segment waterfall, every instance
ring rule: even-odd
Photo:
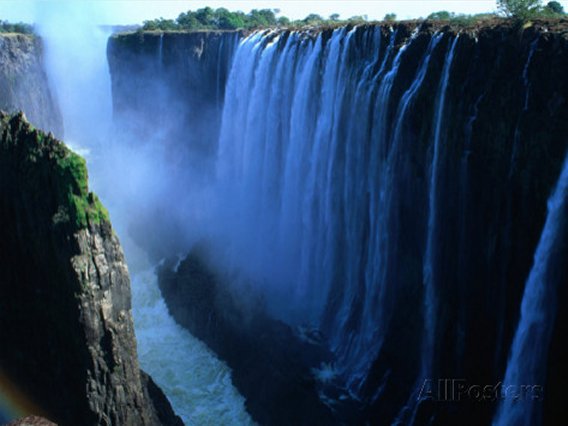
[[[393,313],[398,291],[393,279],[404,266],[398,256],[396,239],[390,238],[399,232],[400,187],[407,184],[402,173],[406,159],[405,151],[413,140],[407,133],[407,124],[414,102],[432,66],[432,57],[443,38],[442,33],[432,36],[416,70],[416,74],[396,105],[391,102],[393,88],[400,77],[399,69],[409,47],[417,39],[414,33],[402,47],[395,48],[397,33],[383,34],[380,28],[356,28],[337,28],[328,37],[321,34],[314,36],[293,32],[257,32],[242,40],[237,48],[227,84],[217,161],[219,223],[227,225],[218,232],[224,235],[220,264],[229,266],[243,287],[261,294],[268,310],[275,316],[293,325],[306,325],[324,330],[336,358],[335,370],[355,393],[362,386],[372,363],[379,352]],[[433,121],[434,137],[430,191],[429,253],[425,261],[426,323],[434,326],[435,298],[432,270],[435,260],[436,204],[438,180],[439,146],[442,142],[445,95],[457,39],[453,39],[446,54]],[[431,348],[433,335],[425,334],[426,347]]]
[[[564,255],[566,248],[566,232],[568,212],[568,154],[557,184],[548,202],[548,215],[534,257],[534,262],[526,284],[522,301],[519,322],[512,345],[503,384],[502,400],[493,423],[495,426],[516,425],[534,425],[542,423],[542,389],[546,375],[546,363],[556,312],[556,297],[560,271],[564,266]]]
[[[320,35],[313,37],[293,32],[277,34],[255,33],[242,41],[237,50],[227,86],[218,156],[217,172],[222,190],[222,212],[227,216],[220,222],[231,224],[225,231],[231,236],[227,263],[245,268],[247,282],[263,294],[268,307],[274,315],[293,324],[305,323],[322,329],[326,309],[331,303],[339,312],[328,321],[329,336],[336,349],[341,349],[352,317],[361,323],[361,309],[352,310],[358,295],[359,281],[367,249],[360,243],[365,237],[365,217],[369,214],[367,179],[368,171],[360,166],[368,157],[369,139],[375,125],[373,116],[369,114],[374,100],[372,94],[379,74],[385,75],[386,61],[379,57],[383,38],[379,28],[365,30],[340,28],[334,31],[328,39]],[[393,68],[384,78],[392,81],[400,60],[395,59]],[[340,273],[349,284],[344,286],[336,281]],[[354,117],[350,106],[357,106],[361,116]],[[338,272],[339,259],[344,259],[345,269]],[[357,330],[352,330],[352,339],[358,341]],[[386,54],[394,54],[392,43]],[[360,36],[366,45],[358,47]],[[342,292],[334,295],[335,286]]]
[[[451,67],[456,47],[459,38],[456,35],[447,53],[437,96],[437,106],[434,119],[434,135],[432,161],[430,169],[428,226],[426,251],[423,270],[425,291],[425,337],[422,352],[422,367],[424,377],[430,377],[432,370],[432,364],[435,352],[434,348],[436,336],[436,319],[438,315],[437,309],[436,284],[440,272],[436,269],[439,264],[437,257],[438,247],[436,243],[439,237],[438,223],[439,219],[438,215],[440,192],[440,152],[443,147],[442,126],[445,116],[446,96]]]
[[[159,71],[162,72],[163,70],[163,43],[164,33],[162,32],[159,37],[158,56],[158,63]]]
[[[533,57],[537,48],[539,40],[538,36],[531,44],[527,60],[522,74],[523,82],[525,89],[525,98],[524,102],[523,111],[527,111],[528,110],[530,90],[529,69],[532,62]]]

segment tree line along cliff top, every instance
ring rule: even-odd
[[[354,16],[344,19],[340,19],[340,15],[335,13],[326,18],[316,14],[309,14],[304,19],[292,20],[284,16],[279,16],[280,9],[254,9],[247,14],[239,11],[232,12],[224,8],[213,9],[208,7],[182,13],[174,20],[161,18],[145,21],[140,31],[181,31],[226,30],[252,30],[277,27],[284,28],[300,29],[308,27],[332,27],[350,24],[381,23],[392,23],[398,19],[395,13],[387,13],[381,21],[369,21],[366,15]],[[562,5],[556,1],[551,1],[545,6],[541,6],[541,0],[497,0],[498,13],[485,13],[472,15],[458,14],[446,11],[439,11],[431,13],[426,19],[418,19],[417,21],[429,21],[449,23],[454,26],[469,26],[483,23],[488,24],[501,18],[511,18],[515,20],[544,19],[554,21],[566,18]]]
[[[271,28],[302,29],[307,28],[331,28],[347,25],[376,24],[392,23],[398,20],[395,13],[388,13],[379,21],[369,21],[366,15],[353,16],[346,19],[341,19],[339,14],[335,13],[326,18],[314,13],[308,14],[304,19],[292,20],[285,16],[279,16],[280,9],[254,9],[247,13],[240,11],[232,12],[225,8],[217,8],[205,7],[194,11],[183,12],[175,19],[169,19],[161,18],[144,21],[143,26],[114,26],[115,32],[124,32],[133,30],[144,31],[175,31],[186,32],[218,30],[224,31],[239,30],[253,30]],[[539,0],[496,0],[498,13],[483,13],[471,15],[453,13],[445,10],[433,12],[425,18],[405,22],[432,22],[437,25],[446,24],[455,27],[493,26],[507,18],[514,21],[546,20],[556,28],[568,28],[568,17],[559,1],[550,1],[545,5]],[[0,34],[13,33],[34,34],[35,26],[25,23],[13,23],[0,19]]]

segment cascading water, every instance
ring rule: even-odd
[[[432,37],[412,81],[393,113],[390,94],[407,46],[395,50],[396,31],[386,40],[380,29],[340,28],[327,35],[310,36],[294,33],[256,33],[240,42],[228,82],[219,148],[217,168],[223,202],[221,210],[230,214],[219,222],[231,224],[221,232],[231,236],[226,264],[239,265],[247,283],[263,294],[268,308],[273,314],[292,324],[306,323],[324,330],[335,353],[337,372],[344,375],[353,391],[361,386],[380,348],[397,296],[391,280],[399,271],[396,239],[388,238],[399,230],[397,211],[401,205],[400,189],[405,183],[401,172],[410,140],[406,132],[407,114],[431,66],[431,57],[443,37],[441,33]],[[449,46],[440,84],[438,106],[434,120],[435,127],[430,209],[435,217],[438,161],[446,89],[457,38]],[[426,273],[426,324],[436,315],[431,274]],[[430,227],[425,272],[431,271],[435,236],[433,217]],[[432,356],[433,337],[428,330],[426,356]],[[394,124],[390,133],[388,123],[392,115]]]
[[[154,81],[156,68],[169,91],[151,98],[164,104],[164,115],[173,117],[168,147],[176,154],[192,150],[199,134],[219,143],[203,160],[205,177],[192,172],[192,161],[166,165],[177,181],[158,190],[167,192],[164,205],[182,220],[180,231],[198,236],[183,243],[188,247],[200,239],[205,255],[210,272],[217,274],[219,289],[231,284],[234,300],[254,327],[258,311],[297,327],[296,338],[310,344],[321,342],[333,351],[333,362],[309,371],[317,374],[320,398],[341,416],[346,406],[361,404],[372,420],[421,424],[444,418],[453,424],[471,415],[485,424],[493,415],[493,407],[468,405],[456,414],[420,396],[424,381],[460,376],[477,384],[499,380],[505,360],[501,348],[511,345],[511,311],[517,308],[518,288],[526,279],[545,211],[538,195],[552,186],[552,172],[564,132],[561,89],[537,79],[550,38],[527,32],[521,40],[505,31],[470,33],[441,32],[426,24],[417,29],[403,23],[391,29],[370,25],[319,31],[266,30],[254,33],[232,46],[241,34],[215,34],[207,41],[201,34],[165,35],[161,48],[155,34],[145,34],[153,53],[149,59],[133,51],[127,35],[109,44],[116,71],[117,100],[128,100],[132,85],[121,77],[133,72],[135,84]],[[177,123],[177,105],[193,113],[204,105],[222,116],[218,140],[216,124],[203,133],[199,118]],[[235,371],[249,377],[247,353],[229,358]],[[130,106],[126,101],[121,107],[125,115],[151,112],[155,103]],[[150,72],[121,61],[133,53],[137,63],[152,64]],[[533,123],[551,123],[547,142]],[[186,294],[187,300],[170,304],[183,319],[184,303],[193,303]],[[211,346],[222,355],[228,349],[212,337]],[[184,326],[215,335],[210,329],[188,323]],[[152,66],[161,54],[164,67]],[[216,161],[214,180],[208,166]],[[218,308],[221,319],[226,312],[222,304]],[[516,54],[502,37],[509,37]],[[502,106],[496,120],[495,104]],[[188,173],[176,173],[175,164]],[[551,119],[543,111],[556,111]],[[273,346],[263,338],[259,345]]]
[[[365,157],[368,129],[348,124],[351,117],[348,105],[369,105],[372,99],[365,89],[370,87],[380,65],[379,54],[383,37],[378,29],[363,33],[364,49],[359,50],[355,44],[356,30],[343,28],[333,32],[327,41],[321,35],[313,38],[297,33],[270,34],[256,33],[242,41],[237,51],[228,83],[218,157],[218,171],[224,201],[232,208],[228,219],[220,221],[232,225],[225,231],[233,243],[229,263],[246,266],[247,276],[265,296],[267,304],[273,314],[292,323],[308,323],[320,328],[331,289],[336,287],[344,293],[331,296],[331,302],[340,312],[329,319],[332,340],[338,350],[344,339],[340,334],[353,333],[352,339],[358,340],[357,330],[346,331],[354,313],[351,307],[357,295],[357,284],[364,248],[360,243],[367,212],[365,191],[366,171],[357,166]],[[341,272],[351,284],[338,287],[337,277]],[[337,271],[340,257],[345,257],[346,271]],[[383,59],[381,73],[386,66]]]
[[[440,152],[443,148],[444,139],[442,134],[445,115],[446,95],[453,58],[459,37],[455,37],[446,55],[437,97],[437,105],[434,118],[434,134],[432,160],[430,171],[429,205],[427,239],[424,263],[425,307],[425,334],[423,347],[422,368],[424,377],[430,377],[432,372],[432,366],[434,355],[434,347],[436,336],[436,319],[438,315],[437,308],[436,281],[440,272],[436,270],[438,263],[437,242],[439,230],[439,217],[438,212],[440,201],[439,185],[440,177]]]
[[[548,202],[548,214],[534,258],[534,262],[524,290],[518,327],[513,342],[503,384],[502,402],[493,423],[495,426],[518,425],[536,425],[542,423],[542,408],[543,388],[546,375],[546,361],[556,314],[556,299],[560,272],[564,266],[564,259],[566,247],[566,234],[568,211],[568,155],[555,189]]]

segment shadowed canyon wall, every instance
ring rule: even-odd
[[[185,222],[201,220],[194,213],[196,193],[207,187],[214,170],[215,152],[220,129],[221,113],[226,81],[232,56],[240,34],[236,32],[197,32],[193,33],[138,33],[113,35],[109,40],[107,52],[111,74],[115,131],[131,150],[132,161],[138,169],[147,170],[147,175],[139,178],[140,183],[145,189],[145,193],[133,200],[133,204],[140,203],[137,216],[130,223],[131,236],[148,250],[155,261],[178,252],[185,252],[188,241],[196,241],[195,232],[189,232]],[[192,191],[194,200],[176,195]],[[131,196],[126,189],[125,197]],[[200,204],[208,203],[205,198]]]
[[[335,356],[334,374],[347,393],[364,401],[363,419],[385,425],[394,422],[447,424],[472,419],[481,424],[490,424],[501,396],[447,402],[419,392],[445,378],[462,380],[469,385],[496,385],[503,380],[519,323],[521,299],[533,297],[525,290],[547,216],[547,202],[559,178],[568,143],[568,41],[561,27],[549,28],[543,21],[523,30],[506,23],[461,29],[401,24],[391,28],[368,26],[311,32],[266,31],[243,37],[235,51],[221,51],[215,34],[130,34],[111,39],[108,47],[117,117],[147,115],[160,104],[167,107],[156,116],[174,117],[180,111],[195,109],[205,97],[216,106],[224,93],[222,116],[211,121],[211,131],[202,137],[201,122],[185,115],[172,131],[185,137],[166,140],[180,153],[208,143],[212,198],[208,240],[214,254],[215,267],[226,274],[235,293],[261,295],[268,313],[294,326],[305,325],[321,330]],[[558,313],[539,325],[551,334],[539,363],[548,365],[531,385],[543,386],[546,396],[534,421],[567,418],[561,403],[561,382],[567,377],[561,341],[565,326],[561,305],[566,307],[566,246],[555,242],[555,256],[546,259],[557,272],[542,282],[559,305]],[[142,98],[123,88],[150,85],[159,79],[167,89],[165,102],[156,95]],[[566,240],[565,228],[558,225],[559,241]],[[531,369],[528,354],[518,368]],[[230,73],[212,73],[230,63]],[[187,71],[209,69],[208,77]],[[191,229],[194,224],[188,221],[178,226]],[[222,58],[217,68],[210,60]],[[216,53],[200,56],[197,51]]]
[[[3,33],[0,37],[0,107],[9,110],[25,110],[35,126],[40,126],[46,131],[36,130],[21,113],[10,115],[0,112],[0,215],[3,225],[0,240],[0,373],[3,387],[6,379],[17,387],[22,396],[14,402],[28,402],[13,413],[41,414],[61,424],[125,424],[132,425],[181,424],[166,398],[150,377],[139,369],[131,311],[130,279],[120,244],[110,225],[108,214],[95,195],[89,192],[85,161],[56,140],[52,133],[62,134],[62,119],[46,78],[42,40],[35,36]],[[9,420],[4,412],[0,412],[0,421]]]

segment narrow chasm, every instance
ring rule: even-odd
[[[533,19],[431,15],[427,20],[371,23],[361,19],[276,23],[264,29],[229,29],[229,17],[249,20],[269,12],[236,15],[222,9],[183,13],[177,20],[146,21],[143,27],[109,27],[81,21],[70,23],[73,32],[60,32],[65,14],[37,27],[41,37],[31,34],[0,34],[0,108],[0,163],[0,301],[0,422],[35,414],[65,425],[452,425],[568,425],[564,388],[568,375],[565,339],[568,293],[568,20],[549,4]],[[4,389],[17,389],[27,403],[9,412],[3,408]],[[182,27],[209,13],[224,18],[197,31]]]

